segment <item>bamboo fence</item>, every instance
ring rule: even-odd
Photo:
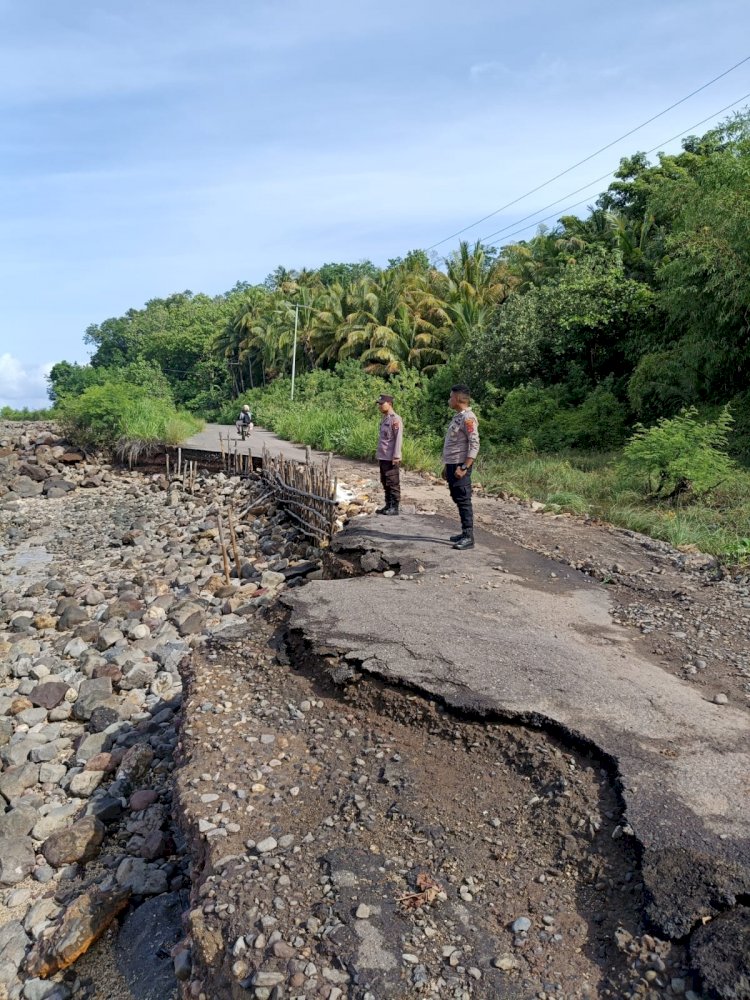
[[[300,531],[317,541],[331,538],[335,529],[337,480],[331,477],[331,455],[322,464],[312,463],[310,448],[306,449],[306,459],[303,464],[263,449],[262,478],[274,500],[296,524]]]

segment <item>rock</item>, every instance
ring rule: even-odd
[[[32,870],[36,862],[36,858],[31,839],[24,836],[0,836],[0,885],[11,886],[23,880]]]
[[[67,643],[63,650],[63,655],[72,659],[76,659],[84,653],[88,648],[87,644],[80,637],[75,637]]]
[[[56,627],[58,631],[66,631],[88,620],[88,616],[85,610],[77,605],[73,604],[64,608],[59,617]]]
[[[117,779],[124,780],[131,785],[138,785],[146,774],[153,760],[153,751],[150,747],[138,744],[127,750],[116,772]]]
[[[142,811],[157,801],[158,797],[158,793],[150,789],[142,789],[133,793],[130,798],[129,803],[130,809],[134,812]]]
[[[53,982],[38,978],[25,979],[23,994],[24,1000],[67,1000],[71,995],[69,987],[65,984]]]
[[[123,633],[120,629],[112,627],[107,627],[100,630],[96,643],[96,648],[102,652],[123,641],[125,637]]]
[[[27,789],[33,787],[38,783],[39,775],[39,764],[26,763],[8,768],[0,777],[0,794],[9,802],[19,796]]]
[[[723,693],[717,693],[713,698],[713,703],[717,705],[724,705],[728,704],[729,699],[727,695]]]
[[[67,828],[80,809],[80,804],[75,802],[67,802],[64,804],[50,809],[45,815],[41,817],[32,829],[32,837],[38,841],[43,841],[58,831]]]
[[[135,895],[151,896],[161,894],[167,890],[167,877],[164,870],[154,865],[149,865],[143,858],[123,858],[117,869],[116,876],[117,883],[130,891]]]
[[[261,575],[261,587],[271,590],[276,590],[286,583],[286,578],[283,573],[276,572],[271,570],[265,570]]]
[[[355,918],[363,920],[368,920],[371,915],[371,908],[366,904],[362,903],[357,906],[355,913]]]
[[[0,816],[0,838],[11,838],[24,837],[31,832],[39,817],[37,810],[30,806],[21,805]]]
[[[117,888],[104,889],[96,886],[85,892],[63,911],[62,917],[51,936],[40,939],[32,949],[27,959],[26,968],[30,975],[46,978],[68,967],[94,943],[127,905],[130,893],[127,889]]]
[[[41,851],[48,863],[57,868],[67,864],[90,860],[96,855],[104,837],[105,828],[101,822],[93,817],[85,817],[72,824],[69,828],[61,830],[51,835],[42,846]]]
[[[256,850],[261,854],[265,854],[275,850],[278,845],[276,840],[272,837],[267,837],[256,844]]]
[[[517,934],[521,933],[525,933],[529,931],[531,927],[531,920],[526,917],[520,917],[513,921],[511,927],[512,931]]]
[[[28,476],[21,475],[10,481],[11,490],[19,497],[26,498],[42,495],[43,491],[43,484],[32,479]]]
[[[181,921],[182,905],[179,893],[173,892],[147,899],[139,906],[133,909],[125,916],[115,942],[114,948],[117,965],[134,997],[171,997],[174,991],[178,955],[186,955],[188,975],[183,978],[189,978],[191,966],[189,951],[183,949],[176,954],[174,967],[170,954],[182,935]]]
[[[55,709],[64,699],[69,685],[61,681],[48,681],[38,685],[30,692],[29,698],[33,705],[42,707],[48,710]]]
[[[74,705],[73,712],[74,717],[83,721],[88,720],[96,707],[108,701],[112,694],[112,682],[110,677],[98,677],[85,680],[81,683],[78,693],[78,697]]]
[[[205,607],[195,602],[189,601],[180,604],[171,610],[169,618],[176,626],[181,636],[186,636],[196,634],[202,631],[205,618]]]
[[[100,784],[103,778],[103,771],[84,770],[70,779],[69,791],[73,796],[89,798]]]
[[[22,965],[29,942],[26,932],[21,923],[16,920],[8,920],[0,928],[0,970],[9,967],[15,970],[19,969]],[[4,978],[0,978],[1,983]]]
[[[510,971],[519,967],[520,964],[518,959],[511,954],[506,953],[495,957],[492,964],[497,968],[503,971]]]

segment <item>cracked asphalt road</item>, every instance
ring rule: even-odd
[[[292,609],[291,626],[310,642],[334,648],[372,674],[420,689],[455,707],[552,728],[593,747],[611,763],[624,802],[628,826],[622,831],[640,842],[650,918],[662,933],[674,938],[689,934],[704,918],[717,916],[750,892],[750,811],[747,806],[750,775],[750,720],[747,713],[727,705],[715,705],[698,690],[668,672],[636,647],[636,631],[611,622],[607,590],[585,575],[482,531],[473,552],[456,553],[446,540],[455,526],[441,518],[408,513],[398,518],[357,518],[334,541],[334,549],[346,559],[367,555],[408,575],[385,578],[382,574],[312,582],[284,598]]]

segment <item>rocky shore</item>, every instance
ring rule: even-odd
[[[154,897],[172,904],[187,887],[187,861],[172,815],[174,753],[182,695],[181,664],[208,638],[240,624],[291,581],[318,569],[317,550],[291,542],[292,532],[264,518],[241,521],[236,528],[243,561],[228,585],[219,548],[217,514],[248,488],[221,475],[199,481],[195,495],[185,495],[179,482],[170,486],[164,477],[122,472],[72,449],[50,428],[5,426],[0,433],[0,521],[3,552],[0,580],[0,902],[0,997],[57,1000],[71,996],[111,996],[76,975],[73,961],[127,908],[128,913]],[[180,935],[179,916],[166,952],[166,976],[152,996],[166,997],[175,990],[170,949]]]

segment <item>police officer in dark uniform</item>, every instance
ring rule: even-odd
[[[470,389],[465,385],[459,384],[451,387],[449,406],[456,412],[446,433],[442,458],[445,466],[445,477],[448,483],[451,497],[457,506],[461,522],[461,534],[450,537],[455,549],[462,550],[474,547],[471,471],[479,451],[479,438],[477,417],[470,408]]]
[[[381,482],[385,493],[385,505],[376,511],[379,515],[399,515],[400,493],[400,474],[399,470],[402,454],[403,426],[402,420],[393,407],[393,397],[383,393],[377,401],[382,417],[380,426],[378,446],[376,456],[379,462]]]

